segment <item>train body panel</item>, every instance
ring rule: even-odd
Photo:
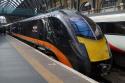
[[[125,67],[125,43],[124,45],[125,39],[125,13],[120,13],[118,14],[119,13],[115,14],[109,15],[93,16],[89,17],[94,20],[101,28],[106,37],[107,40],[111,49],[111,51],[113,55],[113,60],[115,64],[120,66]]]
[[[53,45],[45,41],[44,41],[37,39],[25,36],[18,34],[13,33],[13,35],[28,41],[34,43],[34,44],[38,44],[42,46],[44,46],[52,50],[57,56],[57,57],[59,60],[60,61],[64,64],[70,67],[72,67],[72,66],[68,59],[67,60],[67,56],[66,58],[65,55],[59,50],[57,49],[59,48],[57,48]]]
[[[105,23],[109,23],[113,22],[111,23],[115,22],[113,23],[118,22],[124,22],[125,20],[125,13],[120,13],[116,14],[111,14],[107,15],[109,14],[104,15],[92,16],[89,17],[95,22],[100,23],[100,22]]]
[[[106,37],[111,49],[120,53],[121,53],[121,51],[125,52],[125,47],[123,43],[125,40],[124,41],[125,33],[125,27],[124,29],[125,25],[125,18],[124,20],[125,16],[125,13],[123,13],[119,14],[107,15],[93,16],[89,17],[96,22],[101,28]]]
[[[99,40],[95,40],[87,39],[80,37],[78,37],[79,42],[82,44],[84,44],[87,50],[89,57],[91,61],[92,62],[96,62],[110,59],[109,50],[107,45],[105,44],[107,43],[105,39],[106,38],[103,38]]]
[[[105,35],[112,50],[116,51],[120,53],[125,53],[125,43],[124,45],[125,41],[125,36],[121,35]]]
[[[76,11],[64,10],[60,10],[58,11],[57,11],[49,13],[42,15],[37,16],[19,21],[14,23],[10,25],[9,26],[11,30],[12,34],[23,39],[33,43],[39,46],[43,47],[48,51],[53,53],[59,61],[70,67],[71,67],[87,75],[90,75],[92,71],[93,72],[92,67],[93,65],[91,64],[97,62],[98,64],[96,65],[99,65],[99,62],[104,63],[107,69],[109,69],[110,68],[106,65],[109,64],[110,66],[110,63],[105,63],[105,61],[107,61],[111,59],[110,50],[108,50],[107,44],[103,34],[101,32],[99,28],[95,23],[85,16]],[[101,51],[100,45],[102,48],[102,50]]]

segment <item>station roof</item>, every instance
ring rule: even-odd
[[[7,22],[10,22],[8,23],[15,21],[25,18],[30,17],[37,15],[46,11],[46,3],[49,3],[50,0],[0,0],[0,16],[5,16],[7,20]]]
[[[14,9],[10,11],[13,11],[17,6],[18,8],[18,4],[19,5],[25,0],[1,0],[0,3],[0,8],[10,8]]]
[[[44,11],[41,11],[45,9],[44,6],[45,8],[45,3],[49,1],[50,0],[0,0],[0,15],[11,15],[12,16],[13,15],[18,16],[22,15],[21,16],[25,15],[29,16],[33,16],[39,12],[40,12],[40,13]]]

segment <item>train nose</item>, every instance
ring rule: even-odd
[[[104,76],[108,74],[111,68],[111,64],[108,64],[103,63],[99,64],[99,67],[101,71],[101,76]]]

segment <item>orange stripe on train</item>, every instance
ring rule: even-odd
[[[59,61],[66,65],[70,67],[72,67],[71,63],[70,62],[66,56],[57,48],[53,45],[47,42],[33,38],[25,36],[18,34],[13,33],[13,35],[14,35],[23,39],[31,42],[31,41],[35,43],[46,47],[51,49],[56,55]]]

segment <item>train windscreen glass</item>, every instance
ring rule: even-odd
[[[87,17],[83,15],[82,16],[87,22],[91,27],[92,31],[93,29],[94,35],[95,35],[97,39],[102,38],[102,32],[100,28],[97,24]]]
[[[79,35],[80,35],[91,38],[96,38],[100,35],[101,35],[100,31],[97,25],[96,27],[90,26],[91,25],[84,20],[85,19],[79,18],[70,18],[70,21],[74,29],[76,34]],[[92,28],[91,29],[91,27],[92,27]]]
[[[72,18],[70,19],[71,23],[72,24],[76,34],[85,36],[90,37],[94,37],[94,36],[89,26],[83,19],[77,18]]]

